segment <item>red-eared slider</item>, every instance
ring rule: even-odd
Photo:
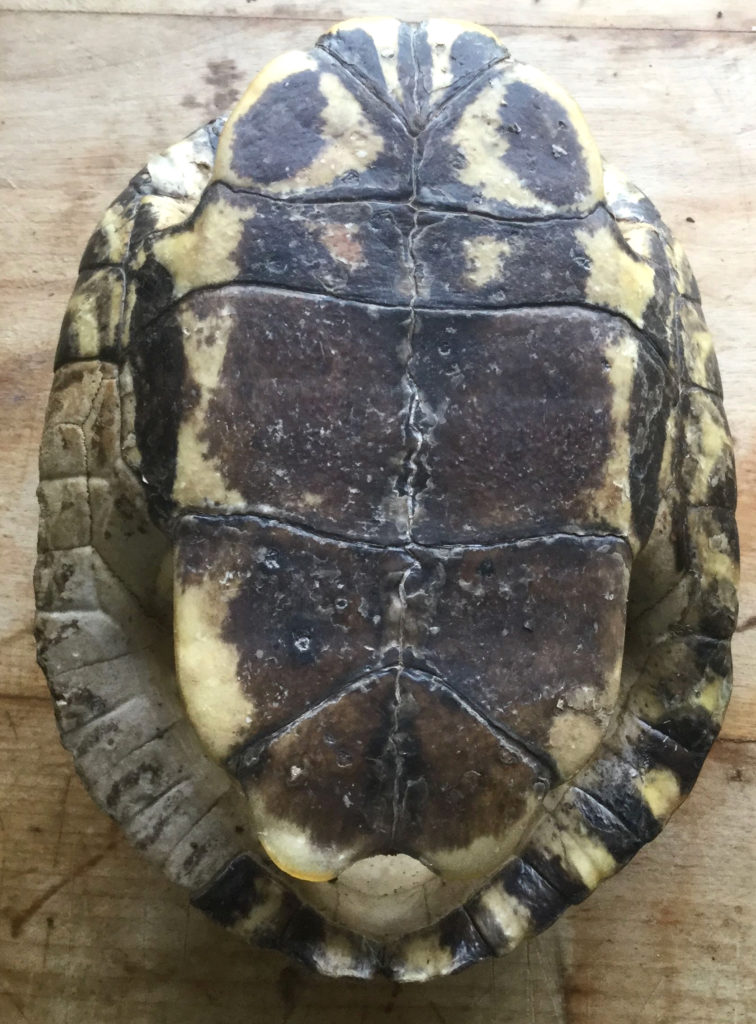
[[[39,656],[54,694],[60,731],[93,798],[202,910],[253,943],[280,949],[329,974],[424,979],[505,952],[583,898],[657,833],[690,789],[720,725],[730,688],[737,556],[733,459],[715,358],[690,266],[649,200],[602,160],[572,98],[541,72],[512,60],[490,31],[442,19],[414,26],[381,17],[339,24],[310,51],[286,53],[265,68],[232,111],[148,163],[108,210],[88,245],[63,327],[41,454],[41,522],[37,588]]]

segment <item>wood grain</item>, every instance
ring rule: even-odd
[[[756,793],[756,353],[751,341],[756,314],[756,112],[751,99],[756,92],[756,16],[747,4],[717,4],[566,2],[508,4],[509,24],[492,24],[517,56],[555,75],[578,97],[604,153],[651,194],[692,258],[718,349],[738,459],[743,570],[741,629],[736,638],[736,689],[724,730],[690,799],[666,830],[634,863],[546,934],[510,958],[422,988],[328,982],[311,977],[274,954],[254,954],[186,908],[185,897],[136,856],[89,801],[57,739],[47,691],[33,658],[31,577],[35,544],[36,455],[57,330],[85,240],[103,208],[147,157],[231,104],[256,69],[283,48],[310,45],[319,31],[346,12],[336,4],[173,0],[160,6],[147,0],[0,3],[0,352],[1,480],[0,555],[4,580],[0,601],[0,1022],[140,1024],[341,1021],[586,1024],[616,1020],[636,1024],[743,1024],[756,1018],[756,894],[752,879]],[[406,3],[403,15],[459,14],[491,23],[491,4],[475,0],[465,4]],[[379,13],[382,5],[363,2],[347,13]]]
[[[712,0],[667,0],[660,4],[649,0],[627,5],[607,3],[603,0],[534,0],[530,3],[509,4],[508,25],[531,28],[581,27],[590,29],[605,28],[665,29],[672,28],[700,31],[751,31],[754,23],[754,9],[744,0],[726,4]],[[310,4],[301,0],[285,3],[280,0],[167,0],[158,7],[154,0],[4,0],[0,5],[0,11],[84,12],[129,15],[148,15],[157,13],[190,17],[223,16],[255,21],[269,18],[289,22],[324,22],[326,26],[344,18],[394,14],[382,0],[361,0],[347,5],[326,0]],[[401,16],[406,20],[420,20],[426,17],[440,16],[490,24],[496,20],[496,8],[487,0],[462,0],[442,5],[415,0],[406,0],[401,6]]]

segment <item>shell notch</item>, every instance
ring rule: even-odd
[[[36,574],[38,651],[53,693],[61,734],[94,798],[203,911],[254,944],[280,949],[326,974],[423,980],[499,954],[546,927],[654,837],[690,789],[719,727],[729,696],[737,575],[734,466],[716,362],[690,266],[651,202],[601,159],[579,109],[556,83],[512,58],[489,31],[467,23],[435,20],[416,26],[380,17],[337,24],[311,51],[284,54],[260,73],[232,112],[151,161],[109,208],[88,246],[62,329],[40,458],[40,551]]]

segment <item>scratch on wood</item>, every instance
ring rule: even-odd
[[[532,944],[529,940],[526,947],[527,981],[527,989],[528,1007],[531,1019],[531,1024],[537,1024],[536,1019],[534,990],[532,969],[531,960],[531,948]]]
[[[10,933],[12,938],[18,938],[29,921],[44,905],[67,885],[83,875],[102,861],[108,853],[118,845],[120,838],[117,834],[112,837],[103,850],[94,855],[61,880],[50,886],[24,910],[10,916]]]
[[[11,646],[18,640],[26,636],[29,640],[31,645],[33,633],[33,623],[31,620],[27,623],[17,628],[13,631],[0,639],[0,650],[4,649]]]
[[[650,1006],[660,987],[666,979],[662,976],[657,982],[644,1002],[639,1015],[636,1020],[635,1024],[641,1024],[645,1015],[646,1009]]]
[[[544,978],[543,983],[552,1006],[555,1024],[560,1024],[564,1019],[563,1005],[560,1008],[559,1001],[560,990],[559,984],[563,979],[563,973],[561,959],[561,955],[559,958],[559,963],[552,966],[556,966],[556,971],[550,967],[545,958],[539,941],[535,941],[535,945],[536,953],[541,964]],[[559,982],[554,980],[554,975],[556,972],[559,976]]]
[[[59,825],[56,837],[52,862],[52,867],[55,868],[58,862],[58,858],[62,839],[63,831],[67,810],[67,804],[72,782],[73,772],[69,772],[66,782],[61,803],[61,811],[59,821]]]
[[[437,1005],[433,1002],[430,1002],[429,1007],[433,1012],[440,1024],[446,1024],[446,1021]]]
[[[15,723],[9,711],[5,708],[5,714],[13,734],[15,740],[18,741],[18,735]]]
[[[17,1012],[21,1020],[28,1021],[28,1018],[25,1014],[23,1005],[18,998],[14,994],[14,993],[6,989],[0,992],[0,997],[5,997]]]

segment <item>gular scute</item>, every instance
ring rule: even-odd
[[[40,458],[40,535],[36,575],[38,656],[51,684],[60,732],[94,798],[207,915],[256,945],[282,950],[325,975],[425,980],[507,952],[581,900],[657,835],[693,784],[723,719],[731,688],[738,557],[735,472],[719,371],[690,265],[651,201],[602,160],[577,105],[555,82],[512,58],[490,31],[462,21],[362,18],[335,25],[310,52],[287,52],[260,72],[232,111],[150,161],[112,204],[88,244],[62,329]]]

